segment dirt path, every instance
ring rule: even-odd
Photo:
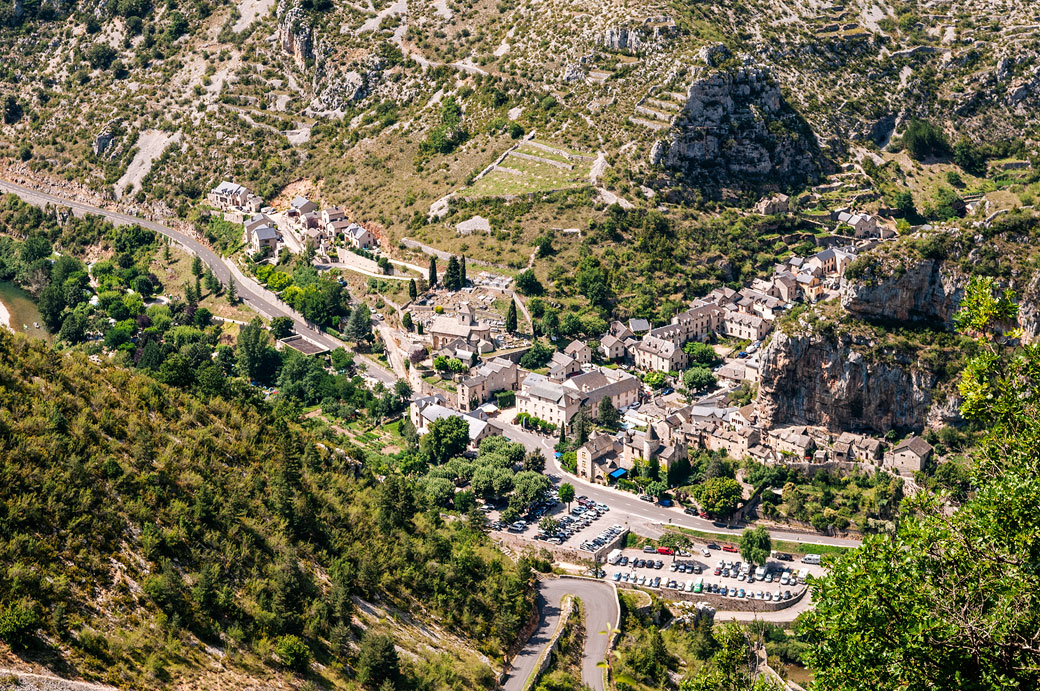
[[[79,681],[74,681],[48,675],[39,674],[4,668],[0,668],[0,680],[5,677],[15,677],[19,680],[16,685],[8,685],[5,681],[0,682],[0,689],[11,688],[45,691],[119,691],[114,687]]]

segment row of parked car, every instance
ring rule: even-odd
[[[608,544],[622,534],[624,527],[619,524],[614,524],[608,528],[598,536],[590,540],[586,540],[579,545],[579,549],[586,551],[593,552],[602,547]]]
[[[772,569],[760,565],[753,572],[750,565],[745,563],[720,560],[714,570],[714,575],[726,578],[734,578],[739,581],[751,584],[757,581],[768,583],[777,582],[782,585],[796,585],[799,577],[793,573],[791,569],[777,569],[779,573],[774,574]]]
[[[703,583],[703,577],[696,580],[679,581],[675,579],[669,579],[665,581],[663,587],[670,589],[694,593],[709,593],[741,599],[756,599],[768,602],[776,602],[789,600],[793,597],[790,590],[782,591],[778,589],[775,593],[768,591],[761,591],[755,592],[741,587],[721,585],[716,583],[709,584]],[[662,577],[628,573],[614,572],[613,577],[614,582],[630,583],[636,585],[658,588],[662,586]]]

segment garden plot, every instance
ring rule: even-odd
[[[590,184],[590,174],[594,157],[569,149],[534,140],[522,143],[508,153],[501,162],[467,188],[459,192],[462,196],[470,198],[482,197],[515,196],[584,186]]]

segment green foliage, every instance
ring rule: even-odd
[[[717,380],[715,375],[708,367],[692,367],[683,373],[683,382],[686,388],[691,391],[696,391],[708,388],[714,386]]]
[[[29,643],[40,624],[38,615],[32,603],[20,601],[5,606],[0,604],[0,640],[17,649],[25,646]]]
[[[908,123],[902,138],[902,142],[908,153],[914,159],[920,161],[930,157],[939,158],[950,154],[950,146],[947,138],[940,128],[925,120],[913,119]]]
[[[574,501],[575,495],[575,489],[573,485],[569,483],[562,483],[559,488],[558,493],[560,501],[568,506]]]
[[[420,439],[420,448],[425,454],[430,464],[439,465],[460,454],[465,450],[469,443],[469,427],[465,420],[460,416],[453,415],[436,420],[430,423],[427,433]]]
[[[739,541],[740,552],[745,561],[764,566],[772,550],[772,544],[770,536],[767,530],[760,526],[750,529],[744,529]]]
[[[813,583],[814,608],[802,616],[801,632],[809,644],[807,659],[814,669],[815,683],[832,689],[907,688],[1026,689],[1040,685],[1040,673],[1031,641],[1040,625],[1040,611],[1034,599],[1035,555],[1040,552],[1040,521],[1034,508],[1040,500],[1040,467],[1035,449],[1040,448],[1040,350],[1032,344],[1013,349],[1006,323],[1016,314],[1009,294],[995,295],[992,279],[971,279],[955,323],[976,338],[978,348],[961,377],[962,414],[987,433],[973,457],[972,475],[977,489],[952,516],[934,496],[924,491],[905,503],[895,533],[868,537],[860,548],[848,552],[830,564],[829,574]]]
[[[292,634],[288,634],[280,637],[277,641],[275,651],[281,663],[290,669],[297,671],[303,671],[308,667],[310,659],[310,650],[305,642],[297,636]]]
[[[727,517],[733,513],[739,505],[742,499],[742,487],[734,479],[726,477],[712,477],[694,489],[694,496],[705,511],[714,516],[721,517]]]
[[[359,657],[357,665],[357,678],[362,685],[368,688],[380,689],[385,684],[389,684],[392,689],[398,684],[400,676],[400,667],[398,657],[393,640],[389,635],[376,633],[370,630],[366,632],[361,641]]]
[[[532,345],[528,352],[523,355],[520,361],[520,366],[526,369],[533,370],[543,367],[551,360],[554,350],[540,341],[535,341]]]
[[[528,269],[516,275],[514,282],[521,294],[529,296],[540,295],[544,292],[544,288],[535,276],[532,270]]]

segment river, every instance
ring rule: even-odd
[[[6,282],[0,282],[0,300],[10,317],[10,328],[14,331],[39,337],[49,341],[53,338],[43,325],[38,309],[28,293],[12,283]]]

